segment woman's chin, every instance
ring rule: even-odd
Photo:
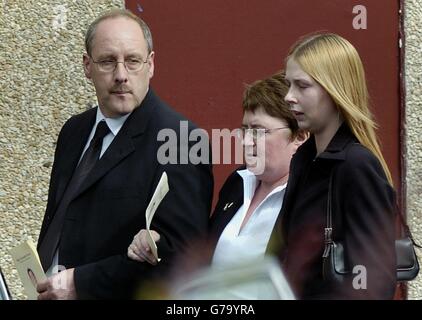
[[[264,165],[257,161],[253,161],[255,162],[246,162],[246,166],[249,171],[250,171],[254,174],[258,176],[258,175],[262,175],[264,171],[265,167]]]
[[[246,157],[245,162],[247,169],[252,170],[257,166],[257,159],[255,158],[247,158]]]

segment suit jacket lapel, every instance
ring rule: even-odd
[[[211,218],[210,225],[209,240],[210,246],[212,250],[210,258],[211,258],[217,244],[217,242],[221,235],[224,229],[227,225],[232,219],[236,213],[243,204],[244,199],[243,184],[243,180],[237,172],[229,183],[229,185],[225,185],[222,190],[221,196],[224,196],[220,198],[217,204],[214,212]]]
[[[155,102],[157,98],[150,89],[141,105],[133,111],[109,147],[84,181],[79,189],[75,194],[73,198],[77,197],[84,192],[114,167],[126,158],[130,154],[135,151],[135,147],[133,143],[133,137],[141,135],[147,128],[150,119],[157,104]]]
[[[218,212],[215,216],[212,223],[212,233],[219,238],[222,232],[227,225],[232,219],[235,214],[243,204],[243,191],[242,188],[238,194],[230,196],[232,200],[225,201],[222,211]]]
[[[87,116],[82,118],[78,124],[78,126],[72,130],[72,137],[65,142],[66,144],[65,149],[62,154],[66,154],[66,157],[58,170],[60,172],[59,177],[57,191],[55,199],[55,206],[54,213],[63,196],[63,195],[77,165],[84,147],[86,144],[89,135],[95,122],[96,112],[97,108],[93,108],[88,112]]]
[[[119,163],[135,150],[131,137],[125,133],[125,134],[119,132],[103,156],[98,162],[83,182],[79,189],[75,194],[73,198],[77,197],[84,192],[97,181],[102,177],[115,166]]]

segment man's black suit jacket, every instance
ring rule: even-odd
[[[141,105],[133,111],[107,150],[86,179],[68,207],[59,245],[59,264],[69,268],[75,268],[74,277],[78,298],[131,298],[141,282],[145,280],[151,281],[156,276],[167,272],[175,255],[179,253],[196,237],[206,233],[212,197],[213,181],[211,164],[160,164],[157,159],[157,152],[164,142],[157,141],[158,134],[161,129],[172,129],[177,133],[178,147],[178,157],[181,149],[187,151],[194,143],[180,137],[180,121],[187,121],[181,115],[174,111],[158,98],[150,89]],[[68,120],[59,134],[51,177],[47,207],[38,242],[42,241],[79,159],[96,119],[96,107]],[[158,245],[158,252],[162,260],[157,266],[132,261],[127,258],[127,249],[135,234],[141,229],[146,227],[145,210],[163,172],[167,172],[170,190],[156,211],[151,227],[162,235]],[[189,133],[196,127],[189,121]]]

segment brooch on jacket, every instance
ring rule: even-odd
[[[231,203],[226,203],[223,209],[223,211],[225,211],[230,208],[233,204],[233,202],[229,202]]]

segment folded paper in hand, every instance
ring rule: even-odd
[[[156,210],[159,205],[169,190],[167,174],[164,171],[158,184],[150,202],[146,210],[146,219],[147,237],[147,241],[150,247],[155,258],[159,261],[162,260],[158,256],[156,243],[153,239],[150,229],[150,225]]]
[[[25,292],[29,300],[37,300],[38,294],[36,290],[37,282],[46,280],[47,278],[44,272],[37,252],[36,247],[32,241],[28,240],[18,246],[10,250],[10,253],[12,257],[21,280],[24,287]]]

